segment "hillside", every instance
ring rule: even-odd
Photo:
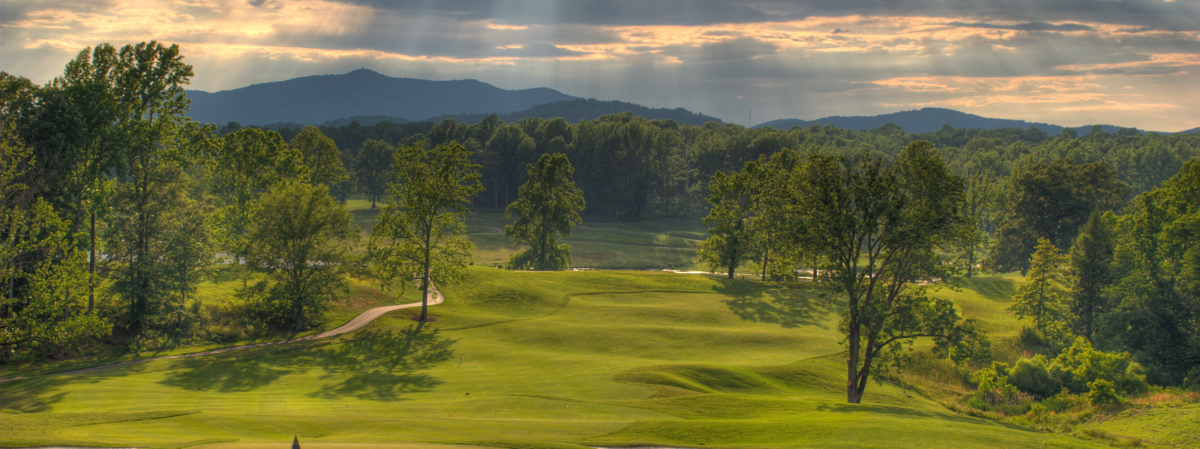
[[[235,121],[243,125],[258,125],[281,122],[291,122],[314,125],[353,116],[388,116],[417,121],[448,114],[507,113],[528,109],[539,104],[576,99],[570,96],[549,88],[506,90],[475,80],[436,81],[390,77],[370,70],[362,69],[339,75],[310,76],[277,82],[259,84],[219,92],[187,91],[192,103],[189,116],[200,122],[222,124]]]
[[[786,130],[795,126],[806,127],[814,124],[821,125],[830,125],[842,128],[865,131],[877,128],[887,123],[894,123],[909,133],[915,134],[939,131],[945,124],[955,128],[978,129],[993,129],[1014,128],[1027,129],[1034,126],[1053,136],[1061,133],[1066,127],[1057,125],[1019,120],[989,118],[948,109],[936,108],[924,108],[919,110],[913,110],[873,116],[832,116],[814,120],[784,119],[770,121],[753,126],[754,128],[769,127]],[[1091,131],[1092,125],[1073,127],[1081,137]],[[1124,128],[1111,125],[1100,125],[1106,132],[1115,133]]]

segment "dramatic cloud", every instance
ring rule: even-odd
[[[6,0],[0,4],[0,60],[4,71],[44,82],[61,73],[64,64],[84,47],[106,42],[118,45],[148,40],[180,44],[187,61],[195,66],[194,88],[213,91],[319,73],[341,73],[364,66],[394,76],[436,79],[474,78],[506,88],[551,87],[576,96],[632,101],[654,107],[684,107],[744,124],[752,108],[755,122],[790,117],[810,119],[828,115],[868,115],[929,106],[949,107],[981,115],[1071,125],[1105,123],[1168,131],[1200,126],[1200,2],[1189,1],[1128,0],[1122,1],[1067,0],[1055,1],[846,0],[834,2],[679,0],[450,0],[406,2],[379,0],[36,0]]]

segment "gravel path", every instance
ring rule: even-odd
[[[336,336],[351,332],[363,327],[384,314],[392,311],[406,308],[421,307],[421,302],[414,303],[377,307],[365,311],[338,328],[318,334],[288,340],[244,345],[186,354],[159,357],[129,361],[80,369],[56,373],[40,375],[39,376],[68,375],[79,374],[153,361],[185,358],[225,353],[239,350],[314,340]],[[443,302],[443,295],[431,284],[431,290],[428,305],[435,305]],[[27,376],[3,379],[0,382],[19,380],[38,376]]]

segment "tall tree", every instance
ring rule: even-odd
[[[297,149],[289,147],[277,132],[252,128],[245,128],[224,135],[218,144],[208,149],[208,164],[211,187],[223,207],[217,209],[214,220],[218,225],[217,239],[225,252],[234,256],[234,264],[239,264],[246,251],[248,231],[252,218],[254,204],[261,194],[275,186],[303,179],[308,176],[303,156]]]
[[[1114,253],[1113,273],[1115,281],[1105,292],[1112,302],[1112,309],[1103,319],[1102,339],[1117,343],[1129,350],[1149,369],[1155,382],[1177,384],[1189,370],[1200,368],[1200,302],[1200,217],[1200,160],[1187,161],[1179,172],[1156,189],[1138,196],[1128,208],[1129,212],[1120,218],[1116,228],[1117,242]]]
[[[1063,257],[1048,239],[1041,238],[1031,258],[1026,284],[1021,285],[1008,310],[1021,319],[1032,317],[1037,331],[1044,336],[1068,323],[1069,313],[1068,296],[1062,276]]]
[[[356,183],[361,191],[371,198],[371,209],[375,209],[377,199],[386,192],[387,185],[393,175],[393,158],[396,148],[382,141],[373,139],[365,141],[354,161]]]
[[[729,278],[732,279],[738,266],[748,258],[750,239],[747,220],[751,216],[753,191],[749,176],[741,171],[727,176],[724,172],[718,171],[712,177],[708,185],[709,195],[708,200],[712,207],[704,219],[704,223],[710,226],[708,230],[710,236],[699,245],[697,251],[701,263],[706,263],[713,272],[722,267],[727,268]]]
[[[575,185],[573,178],[574,170],[564,153],[542,154],[535,164],[527,164],[528,181],[520,187],[518,199],[506,208],[505,217],[518,216],[515,223],[505,226],[504,233],[506,237],[529,248],[511,256],[510,263],[515,269],[560,270],[571,267],[570,245],[560,244],[559,240],[569,237],[572,227],[582,222],[578,212],[585,208],[583,193]]]
[[[313,184],[323,184],[331,188],[339,185],[350,179],[341,159],[341,153],[332,139],[325,136],[316,126],[307,126],[289,142],[289,146],[299,151],[304,158],[304,162],[308,169],[309,181]]]
[[[1098,210],[1093,212],[1088,221],[1081,230],[1069,252],[1071,312],[1075,317],[1074,333],[1092,339],[1096,331],[1098,318],[1107,311],[1107,301],[1102,292],[1112,281],[1110,266],[1112,262],[1115,242],[1113,232],[1115,217],[1110,213],[1102,213]]]
[[[180,324],[187,310],[189,295],[196,291],[196,284],[207,274],[213,265],[215,256],[213,247],[211,218],[213,209],[208,201],[189,197],[181,185],[177,185],[175,195],[170,199],[174,204],[164,218],[166,230],[164,237],[163,253],[166,265],[163,273],[172,287],[170,297],[175,306],[170,313],[176,316],[176,324]]]
[[[1003,221],[997,231],[995,249],[984,263],[994,271],[1029,270],[1029,257],[1035,249],[1038,238],[1047,238],[1055,247],[1067,248],[1074,241],[1078,228],[1084,224],[1094,209],[1111,210],[1123,204],[1130,187],[1118,179],[1116,173],[1104,163],[1075,164],[1069,159],[1058,159],[1052,162],[1036,162],[1028,164],[1013,174],[1008,191]]]
[[[851,403],[861,402],[872,368],[887,369],[886,361],[895,360],[902,344],[923,337],[934,338],[939,348],[949,347],[978,348],[984,346],[973,320],[961,320],[950,301],[928,297],[926,286],[914,285],[913,280],[946,278],[952,274],[937,253],[960,236],[964,221],[959,208],[962,203],[963,180],[950,174],[931,144],[923,140],[910,143],[892,162],[866,154],[850,161],[814,154],[796,174],[796,233],[801,233],[806,247],[827,259],[825,283],[844,293],[848,303],[840,327],[847,337],[848,361],[847,401]]]
[[[83,295],[96,280],[86,272],[86,254],[75,247],[67,237],[69,224],[62,222],[47,202],[30,194],[32,185],[40,182],[30,150],[15,142],[11,124],[5,121],[0,130],[0,240],[0,284],[4,287],[0,299],[0,347],[7,358],[46,350],[61,351],[84,338],[108,335],[112,326],[94,314],[83,313]]]
[[[792,273],[805,256],[795,235],[789,232],[789,209],[792,204],[791,178],[794,171],[803,164],[799,154],[786,148],[769,156],[764,154],[755,161],[748,162],[742,170],[751,184],[752,195],[750,205],[753,216],[748,219],[749,254],[761,270],[761,280],[768,281],[768,276],[781,277]]]
[[[164,260],[162,256],[164,224],[163,217],[172,204],[163,200],[171,185],[180,181],[182,171],[210,128],[201,128],[185,117],[189,103],[183,88],[193,75],[191,65],[184,64],[177,45],[167,47],[153,41],[123,47],[119,53],[113,81],[118,111],[116,124],[123,142],[112,228],[108,248],[109,271],[115,274],[111,288],[128,302],[127,323],[145,329],[150,315],[170,291],[163,277]]]
[[[389,203],[379,214],[377,224],[372,227],[368,250],[376,276],[387,286],[399,278],[402,290],[413,279],[419,279],[422,298],[421,321],[428,321],[427,305],[430,283],[451,284],[463,278],[474,246],[466,237],[465,221],[472,198],[482,190],[480,167],[469,161],[470,151],[454,141],[427,150],[423,141],[415,145],[399,147],[394,157],[396,172],[395,182],[389,185]]]
[[[278,186],[263,196],[260,207],[255,215],[249,247],[249,265],[268,274],[273,284],[254,286],[256,290],[266,292],[265,301],[269,308],[292,323],[294,330],[302,330],[326,308],[330,302],[349,292],[349,284],[345,275],[354,249],[360,240],[360,229],[353,224],[351,215],[330,196],[328,187],[295,182]]]

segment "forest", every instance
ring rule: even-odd
[[[1116,354],[1109,380],[1136,379],[1156,385],[1194,385],[1200,371],[1200,133],[1162,135],[1129,128],[1111,134],[1098,127],[1082,138],[1069,130],[1054,138],[1036,128],[989,130],[944,128],[936,133],[911,134],[892,124],[864,132],[824,126],[779,130],[710,122],[699,126],[620,113],[589,120],[527,118],[507,124],[494,114],[476,124],[411,122],[279,129],[196,123],[187,116],[189,101],[183,89],[193,74],[176,47],[151,42],[119,48],[103,45],[82,52],[45,86],[0,72],[0,238],[0,275],[5,291],[0,316],[0,364],[70,357],[115,344],[136,348],[176,338],[195,321],[199,306],[191,297],[200,278],[220,275],[242,277],[247,307],[236,312],[271,328],[300,330],[348,288],[348,278],[410,279],[423,268],[422,291],[432,281],[460,279],[472,247],[460,230],[468,209],[515,210],[518,217],[530,216],[525,184],[568,186],[578,197],[555,214],[567,222],[559,232],[582,220],[629,222],[666,217],[705,220],[711,235],[700,248],[700,260],[731,277],[738,266],[750,266],[765,279],[793,280],[803,268],[852,297],[848,325],[852,357],[864,355],[857,393],[860,399],[873,355],[882,357],[906,339],[935,334],[946,338],[945,356],[986,360],[969,324],[939,302],[901,292],[906,282],[1019,271],[1031,280],[1019,293],[1012,313],[1035,320],[1020,336],[1024,345],[1049,355],[1019,363],[984,369],[989,390],[1050,396],[1081,378],[1068,375],[1079,353]],[[530,230],[512,229],[530,248],[519,267],[562,269],[571,258]],[[367,241],[340,204],[358,194],[382,214]],[[421,183],[439,169],[459,174],[452,184]],[[908,253],[900,269],[884,264],[893,250]],[[855,289],[876,281],[898,288],[888,292]],[[427,242],[445,233],[445,244],[433,249]],[[832,235],[848,235],[852,244],[830,240]],[[908,314],[904,323],[878,317]],[[814,216],[829,209],[845,215]],[[299,221],[311,228],[296,236]],[[1140,388],[1131,380],[1118,388]]]

